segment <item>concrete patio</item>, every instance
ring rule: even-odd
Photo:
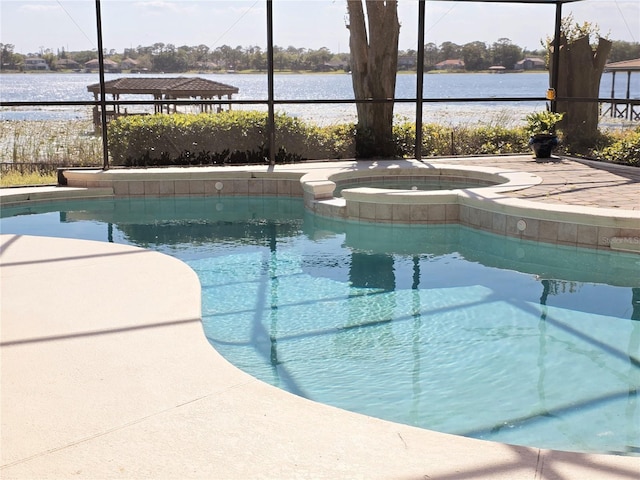
[[[359,415],[297,397],[259,381],[232,366],[213,349],[204,336],[200,320],[200,284],[194,272],[182,262],[162,254],[128,246],[97,242],[2,234],[0,256],[1,319],[0,323],[1,479],[146,479],[380,479],[637,480],[640,474],[640,457],[582,454],[506,445],[439,433]],[[638,170],[599,169],[585,163],[536,163],[529,160],[528,167],[544,179],[541,185],[514,194],[532,201],[620,209],[640,220]],[[14,194],[30,194],[27,190],[15,189]],[[1,191],[4,204],[11,193]]]

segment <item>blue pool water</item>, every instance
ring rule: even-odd
[[[640,454],[640,256],[629,254],[591,251],[508,239],[453,225],[434,226],[360,225],[319,218],[305,212],[301,200],[238,197],[95,200],[2,209],[1,232],[79,238],[130,244],[157,250],[182,259],[198,273],[202,287],[204,333],[215,348],[233,364],[261,379],[296,394],[342,408],[419,427],[509,443],[576,451]]]

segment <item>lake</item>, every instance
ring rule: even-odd
[[[545,95],[548,85],[548,73],[522,73],[508,74],[471,73],[461,74],[441,73],[424,75],[424,97],[434,99],[460,98],[541,97]],[[4,102],[15,101],[93,101],[93,95],[87,91],[87,86],[99,82],[98,73],[37,74],[0,74],[0,100]],[[545,102],[535,101],[499,102],[490,101],[479,103],[424,103],[423,121],[457,125],[479,123],[499,124],[507,126],[520,124],[527,113],[545,108]],[[276,74],[274,80],[275,100],[354,99],[350,74]],[[355,105],[326,104],[322,105],[286,104],[276,106],[276,110],[323,125],[356,121]],[[53,107],[26,107],[4,108],[0,109],[0,120],[91,120],[91,107],[79,106],[57,106]],[[169,75],[153,74],[153,77],[197,76],[239,87],[239,92],[233,100],[267,100],[267,74],[199,74]],[[416,74],[407,73],[397,75],[396,99],[407,99],[416,97]],[[415,103],[397,103],[394,110],[397,117],[413,120],[415,116]],[[603,74],[601,83],[600,96],[605,99],[611,96],[612,74]],[[623,98],[626,92],[626,75],[617,75],[615,88],[616,98]],[[631,98],[640,98],[640,75],[631,75]],[[264,105],[234,105],[233,109],[267,109]],[[108,80],[136,74],[106,74],[104,79]],[[151,100],[150,96],[125,96],[126,100]],[[130,107],[129,111],[145,107]],[[602,119],[611,124],[611,119]]]

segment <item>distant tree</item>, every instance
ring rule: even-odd
[[[239,69],[245,65],[248,65],[248,62],[245,62],[246,56],[241,45],[234,48],[227,45],[223,45],[214,50],[211,55],[212,60],[222,66],[223,68],[235,70]]]
[[[259,46],[254,46],[247,52],[249,56],[249,68],[260,71],[262,70],[266,70],[267,66],[266,55]]]
[[[274,45],[273,48],[273,55],[274,69],[279,70],[284,70],[286,63],[286,54],[285,50],[281,47]]]
[[[475,41],[463,45],[461,53],[465,64],[465,69],[475,71],[488,69],[491,65],[490,53],[485,42]]]
[[[52,49],[45,49],[41,55],[41,59],[42,57],[46,62],[49,67],[49,68],[53,68],[55,60],[56,60],[56,55],[50,50]]]
[[[169,72],[174,73],[188,71],[188,56],[183,52],[178,52],[173,48],[168,51],[152,56],[152,70],[158,72]]]
[[[194,47],[189,46],[183,45],[175,48],[174,53],[179,57],[183,58],[186,65],[186,70],[192,69],[196,69],[198,63],[196,59],[196,56],[194,52]]]
[[[156,43],[151,46],[150,54],[157,55],[163,53],[165,50],[165,44],[163,43]]]
[[[136,50],[132,48],[125,48],[123,51],[123,58],[127,58],[136,59],[138,56],[138,54]]]
[[[294,70],[300,70],[304,68],[306,57],[305,59],[307,50],[304,48],[297,48],[290,45],[283,51],[284,59],[284,68]]]
[[[14,51],[15,46],[12,44],[8,44],[0,43],[0,68],[6,68],[15,69],[17,64],[17,60],[18,58]]]
[[[136,49],[138,55],[151,55],[153,52],[153,47],[149,46],[145,47],[141,46],[138,46]]]
[[[509,38],[499,38],[492,46],[492,61],[493,65],[498,65],[503,66],[507,69],[513,69],[515,65],[522,57],[522,52],[521,48],[513,44]]]
[[[611,51],[609,55],[608,59],[610,63],[616,62],[635,59],[640,58],[640,43],[636,42],[618,41],[612,41]]]
[[[232,69],[240,69],[245,68],[243,47],[239,45],[234,48],[234,49],[230,51],[230,64],[233,65]]]
[[[179,51],[183,52],[187,55],[188,59],[188,64],[190,69],[202,69],[206,68],[205,65],[209,60],[209,47],[203,44],[194,47],[186,45],[179,47]]]
[[[452,59],[462,59],[462,47],[456,44],[449,41],[441,43],[439,50],[439,61],[442,61]]]
[[[151,70],[152,68],[152,57],[149,53],[144,55],[140,55],[135,59],[138,63],[137,68],[142,69]]]
[[[332,56],[331,52],[325,47],[323,47],[314,51],[310,51],[307,56],[308,60],[308,66],[312,69],[317,70],[318,68],[331,60]]]
[[[347,53],[340,53],[332,55],[331,60],[343,65],[346,71],[350,71],[350,55]]]
[[[424,69],[427,70],[433,69],[433,68],[439,61],[439,49],[435,43],[427,43],[424,47]]]
[[[216,48],[211,54],[212,60],[225,68],[229,68],[229,52],[231,51],[231,47],[227,45],[223,45]]]
[[[349,43],[351,55],[352,83],[356,100],[385,100],[394,99],[395,93],[398,54],[399,24],[397,10],[397,1],[366,0],[366,19],[364,6],[361,0],[347,0],[350,38]],[[356,107],[358,116],[356,143],[356,153],[358,157],[394,156],[395,148],[392,138],[393,114],[393,103],[358,103]]]
[[[69,53],[69,57],[75,61],[82,65],[87,62],[98,57],[97,52],[89,50],[84,50],[86,51],[81,51],[77,52]]]

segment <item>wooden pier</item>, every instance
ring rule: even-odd
[[[620,99],[618,100],[612,99],[612,101],[604,102],[600,102],[600,116],[626,120],[631,121],[640,121],[640,99],[636,100],[632,99]]]
[[[640,98],[632,99],[630,95],[631,75],[633,72],[640,73],[640,59],[636,59],[606,64],[604,72],[612,74],[611,93],[610,101],[600,102],[600,108],[601,116],[607,116],[618,119],[622,119],[630,121],[640,121]],[[626,94],[625,98],[619,99],[615,99],[615,78],[617,72],[626,73],[627,78],[626,87]]]

